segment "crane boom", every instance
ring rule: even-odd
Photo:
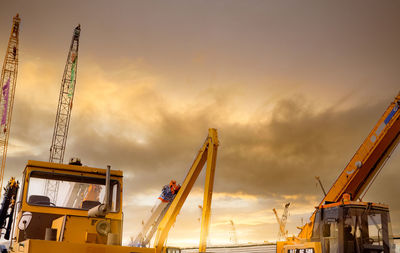
[[[74,30],[71,42],[62,79],[58,105],[50,151],[50,155],[49,162],[59,163],[63,163],[64,155],[70,120],[75,88],[77,72],[79,41],[81,28],[79,24]],[[48,180],[45,185],[45,195],[49,196],[50,200],[55,203],[57,198],[59,185],[58,181],[52,182]]]
[[[196,180],[206,162],[207,162],[206,169],[206,176],[204,192],[203,205],[201,224],[201,230],[199,252],[206,252],[206,247],[211,211],[211,202],[213,189],[216,160],[218,146],[219,144],[216,129],[211,128],[205,142],[200,150],[191,167],[176,196],[164,217],[159,224],[156,235],[154,245],[156,249],[156,253],[161,253],[169,231],[172,226]]]
[[[363,196],[399,142],[400,138],[400,92],[388,107],[348,164],[343,170],[312,215],[309,222],[303,226],[297,238],[290,238],[286,241],[278,242],[276,252],[283,253],[309,252],[320,253],[353,253],[372,252],[389,253],[393,251],[395,247],[392,240],[389,207],[383,204],[362,201]]]
[[[399,142],[400,138],[400,92],[388,107],[348,164],[344,169],[318,206],[319,209],[326,203],[333,203],[342,200],[344,194],[350,194],[350,200],[357,200],[374,177],[380,170],[391,153]],[[315,217],[316,210],[310,218],[310,222],[305,225],[299,234],[299,238],[310,238]]]
[[[10,131],[12,114],[15,93],[17,77],[18,68],[19,42],[19,28],[21,20],[18,13],[13,19],[13,23],[5,57],[2,69],[0,81],[1,88],[0,97],[1,120],[0,143],[0,149],[2,153],[2,158],[0,176],[0,189],[2,189],[4,172]]]
[[[79,24],[74,30],[70,47],[64,71],[61,86],[57,111],[51,147],[50,150],[50,157],[48,161],[58,163],[63,163],[65,149],[71,113],[74,95],[76,79],[77,67],[78,60],[79,38],[81,29]]]
[[[400,92],[393,102],[389,106],[383,114],[375,126],[338,178],[321,202],[320,206],[327,202],[335,202],[340,201],[344,193],[349,193],[352,201],[358,199],[374,176],[378,173],[384,162],[399,142],[400,126],[400,115],[399,111],[400,103]]]

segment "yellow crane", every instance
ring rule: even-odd
[[[388,107],[364,141],[315,210],[308,223],[303,226],[298,236],[287,241],[277,243],[277,253],[327,253],[342,252],[346,253],[379,252],[388,253],[393,252],[394,246],[389,231],[391,231],[389,209],[388,205],[361,201],[367,190],[399,142],[400,138],[400,92]]]
[[[209,129],[209,134],[194,161],[181,187],[163,219],[158,227],[154,245],[156,249],[156,252],[162,252],[163,247],[169,231],[182,207],[197,178],[206,163],[206,177],[204,189],[203,204],[201,223],[201,229],[199,251],[205,253],[209,227],[211,211],[211,205],[215,172],[216,160],[219,143],[216,129]]]
[[[238,240],[236,228],[234,223],[233,220],[229,220],[230,226],[231,224],[230,238],[230,242],[234,244],[235,245],[239,244],[238,243]]]
[[[5,166],[10,132],[13,107],[16,85],[18,69],[19,43],[19,38],[20,24],[21,20],[18,13],[13,19],[13,22],[5,57],[2,69],[0,80],[1,89],[0,96],[0,106],[1,120],[0,124],[1,128],[0,133],[0,152],[2,153],[2,157],[0,173],[0,189],[2,189],[4,173]]]
[[[288,231],[286,229],[287,218],[288,214],[288,210],[290,203],[286,203],[288,204],[285,204],[284,211],[281,218],[280,219],[275,208],[272,209],[274,213],[277,220],[278,226],[279,224],[278,240],[285,239],[287,238]]]

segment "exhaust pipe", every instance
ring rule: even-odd
[[[109,165],[107,165],[106,178],[106,186],[105,199],[104,203],[94,207],[89,210],[88,211],[88,216],[91,217],[103,217],[110,212],[111,207],[109,201],[110,203],[110,182],[111,166]]]

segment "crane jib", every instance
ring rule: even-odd
[[[399,108],[399,104],[396,104],[392,110],[389,114],[384,121],[385,124],[387,125],[393,117],[398,110]]]
[[[396,103],[394,107],[382,123],[380,124],[375,133],[375,135],[372,135],[371,139],[369,140],[374,143],[379,135],[380,135],[385,128],[389,123],[398,110],[399,108],[399,103],[400,102]]]

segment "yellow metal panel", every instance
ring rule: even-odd
[[[87,243],[78,243],[58,242],[54,241],[34,240],[27,240],[13,247],[11,252],[20,253],[55,253],[53,252],[62,253],[120,253],[154,253],[156,249],[152,248],[141,248],[120,246],[108,245],[95,244]]]
[[[213,189],[215,172],[216,161],[217,153],[217,149],[219,144],[218,142],[217,133],[215,129],[210,129],[209,134],[210,138],[209,139],[207,159],[206,176],[204,191],[203,206],[201,224],[201,232],[200,237],[199,252],[206,252],[207,240],[209,230],[209,226],[211,211],[211,205]]]
[[[87,241],[87,234],[96,234],[96,243],[105,244],[107,243],[107,237],[97,233],[96,228],[97,224],[106,219],[94,218],[82,217],[70,216],[66,216],[66,220],[64,229],[63,234],[63,238],[60,238],[63,242],[84,243]],[[121,235],[121,221],[115,220],[105,220],[111,224],[111,229],[110,233]],[[59,238],[62,229],[62,224],[64,217],[62,217],[52,222],[53,224],[52,228],[61,229],[57,231],[57,238]],[[121,238],[119,238],[120,243]]]
[[[299,234],[298,237],[304,239],[308,239],[312,237],[312,232],[314,224],[315,217],[315,213],[311,216],[310,221],[310,222],[305,224],[302,228],[302,229]]]
[[[89,233],[96,233],[96,220],[91,219],[86,217],[81,217],[67,216],[66,225],[65,224],[64,235],[62,241],[67,242],[81,243],[85,243],[86,241],[86,232]],[[98,243],[106,243],[106,239],[105,236],[98,236],[97,239],[98,239]]]
[[[64,228],[64,223],[66,219],[66,216],[63,216],[57,219],[53,220],[52,225],[52,227],[53,229],[57,229],[57,240],[60,241],[60,236],[61,232]]]
[[[42,213],[55,214],[64,215],[67,213],[68,215],[79,216],[87,216],[89,211],[85,210],[73,209],[54,207],[40,206],[27,205],[26,200],[23,200],[23,208],[20,210],[24,212],[27,211],[34,213]],[[122,220],[122,214],[123,213],[120,212],[116,213],[108,213],[105,218],[113,219],[117,219]]]
[[[43,168],[58,170],[71,171],[82,172],[86,173],[102,175],[106,175],[106,169],[96,168],[90,167],[65,164],[53,163],[41,161],[28,160],[28,162],[26,166],[26,168],[30,167]],[[122,177],[123,173],[122,171],[118,170],[111,170],[111,176],[115,176]]]
[[[88,243],[96,243],[97,241],[97,234],[95,233],[90,233],[86,232],[85,237],[85,242]]]

